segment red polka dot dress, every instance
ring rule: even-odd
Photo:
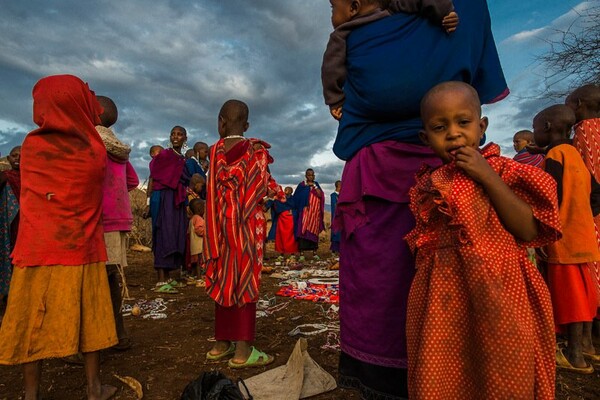
[[[416,184],[410,192],[411,208],[416,218],[416,227],[406,238],[416,255],[417,270],[409,296],[407,322],[409,393],[410,399],[554,399],[555,371],[555,339],[551,300],[546,284],[534,265],[527,258],[526,247],[539,247],[560,238],[560,231],[555,182],[548,174],[538,168],[517,163],[500,155],[499,146],[491,144],[482,149],[482,154],[510,188],[532,207],[534,216],[539,223],[539,235],[533,242],[519,242],[505,229],[483,188],[452,163],[436,169],[424,169],[419,173]]]

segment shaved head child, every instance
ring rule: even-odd
[[[585,165],[579,153],[568,138],[571,128],[576,121],[575,112],[565,105],[555,105],[540,111],[533,120],[534,137],[537,146],[546,148],[545,171],[553,177],[557,184],[557,194],[563,235],[561,239],[547,246],[547,279],[552,299],[555,324],[568,338],[567,348],[556,351],[556,363],[558,368],[586,374],[594,373],[593,366],[586,361],[586,357],[593,359],[599,358],[592,343],[591,331],[593,318],[596,314],[597,297],[589,263],[600,261],[600,254],[597,244],[593,216],[600,212],[600,187]]]
[[[421,101],[421,115],[424,129],[419,133],[422,139],[445,164],[438,168],[426,166],[418,173],[416,185],[410,190],[410,205],[416,220],[416,227],[405,238],[416,256],[416,273],[409,296],[407,317],[408,373],[409,399],[523,398],[554,399],[555,341],[550,298],[545,282],[527,256],[524,243],[531,247],[552,242],[559,234],[558,211],[556,205],[556,186],[550,177],[538,168],[520,164],[501,156],[499,146],[492,143],[480,149],[479,144],[488,126],[488,119],[482,116],[478,94],[470,85],[460,82],[445,82],[432,88]]]

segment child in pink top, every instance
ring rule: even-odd
[[[117,121],[118,113],[115,103],[109,98],[104,96],[96,96],[105,111],[100,115],[101,123],[96,129],[103,141],[107,151],[107,159],[105,177],[103,188],[102,216],[104,231],[104,237],[108,258],[106,265],[116,327],[119,343],[112,348],[119,350],[125,350],[131,347],[131,341],[125,329],[121,312],[122,298],[121,288],[119,287],[120,275],[125,273],[123,268],[127,266],[126,250],[128,246],[126,235],[132,229],[133,217],[128,192],[136,188],[139,183],[138,177],[129,160],[130,147],[119,140],[110,128]]]

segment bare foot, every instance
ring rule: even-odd
[[[230,349],[231,343],[232,342],[226,341],[217,341],[209,352],[209,354],[216,356],[225,352]]]
[[[92,394],[88,393],[88,400],[106,400],[110,399],[116,394],[117,390],[117,388],[113,386],[109,385],[101,385],[100,389],[100,393]]]
[[[588,365],[584,358],[582,353],[580,352],[568,351],[570,350],[568,347],[564,353],[570,363],[573,367],[580,368],[584,368],[588,366]]]

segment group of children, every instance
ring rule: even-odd
[[[184,174],[188,179],[185,189],[186,201],[186,213],[189,220],[187,227],[185,242],[184,272],[186,283],[179,283],[172,280],[164,282],[160,277],[156,290],[162,293],[178,293],[177,286],[182,285],[194,285],[198,287],[204,287],[202,276],[204,272],[202,254],[204,229],[204,216],[206,193],[206,185],[208,169],[208,158],[209,146],[203,142],[196,142],[193,147],[185,152],[185,170]],[[152,188],[154,179],[152,175],[154,159],[165,149],[159,145],[152,145],[149,150],[150,158],[150,174],[148,186]],[[144,216],[149,217],[153,215],[152,210],[149,206]],[[154,209],[154,214],[160,213]],[[148,197],[150,198],[151,188]]]
[[[443,160],[443,167],[422,169],[411,192],[411,206],[418,223],[407,239],[417,258],[417,272],[411,288],[408,306],[407,334],[409,357],[409,390],[411,398],[554,398],[555,367],[588,375],[600,361],[592,339],[592,323],[598,311],[598,278],[591,266],[600,259],[594,216],[600,213],[600,188],[594,174],[599,168],[600,87],[593,85],[582,86],[567,97],[566,104],[548,107],[533,117],[533,132],[519,130],[514,139],[517,162],[500,156],[498,145],[490,144],[480,149],[479,143],[488,125],[487,117],[482,117],[477,91],[461,82],[446,82],[433,87],[420,102],[424,127],[420,138]],[[544,279],[527,256],[526,247],[537,248]],[[566,341],[556,342],[555,332],[566,336]]]
[[[183,176],[189,177],[185,186],[188,223],[187,228],[184,263],[183,261],[185,282],[179,282],[159,276],[155,291],[162,293],[176,294],[180,288],[186,285],[194,285],[198,287],[204,287],[205,283],[203,277],[205,271],[204,260],[202,256],[203,246],[205,201],[207,194],[207,181],[209,162],[208,158],[209,146],[203,142],[196,142],[193,147],[185,152],[185,166]],[[275,251],[280,254],[280,258],[299,253],[298,241],[296,237],[296,228],[298,213],[293,197],[293,187],[286,187],[284,191],[286,199],[278,199],[271,196],[265,199],[262,210],[266,213],[270,211],[272,224],[268,234],[265,238],[266,242],[273,241],[275,245]],[[155,158],[165,150],[162,146],[156,145],[150,147],[150,170],[148,198],[152,196],[154,181],[152,171],[156,171]],[[331,231],[331,249],[334,254],[339,252],[339,246],[340,238],[339,233]],[[341,187],[341,181],[336,181],[335,190],[331,197],[332,201],[331,210],[333,215],[338,193]],[[144,217],[150,217],[161,212],[149,206]]]

